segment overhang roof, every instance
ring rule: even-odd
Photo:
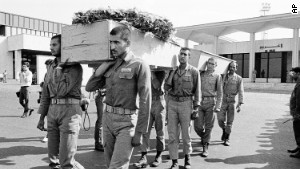
[[[212,23],[196,25],[192,26],[178,27],[176,29],[177,31],[175,35],[180,38],[190,40],[199,43],[213,43],[215,35],[218,37],[240,31],[248,33],[254,33],[263,31],[275,28],[279,28],[300,29],[300,14],[285,13],[283,14],[269,15],[251,18],[242,19],[220,22]]]

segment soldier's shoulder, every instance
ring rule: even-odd
[[[189,65],[190,70],[193,72],[199,72],[196,67],[195,67],[191,65]]]

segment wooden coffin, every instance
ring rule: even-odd
[[[76,25],[64,26],[62,29],[62,62],[69,58],[69,61],[79,62],[85,64],[90,64],[92,65],[99,64],[104,61],[110,60],[110,51],[109,34],[112,29],[117,26],[121,25],[122,23],[117,22],[109,20],[103,20],[105,21],[97,22],[92,24],[86,25]],[[137,29],[131,27],[132,32],[131,43],[130,48],[135,55],[144,59],[147,63],[153,67],[173,67],[174,65],[178,65],[178,61],[176,57],[180,50],[180,46],[170,42],[165,42],[158,39],[151,33],[144,33]]]
[[[233,60],[227,58],[214,54],[207,52],[201,50],[191,49],[191,57],[189,61],[189,65],[190,64],[195,67],[199,70],[202,71],[206,70],[206,61],[211,57],[215,58],[217,62],[217,66],[215,70],[216,73],[223,74],[227,73],[228,66]]]

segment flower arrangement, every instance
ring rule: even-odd
[[[89,24],[106,19],[121,22],[126,22],[130,25],[144,32],[150,32],[154,34],[155,36],[161,40],[166,41],[171,40],[172,37],[175,31],[173,27],[173,25],[168,19],[164,18],[148,13],[138,11],[135,9],[123,10],[103,9],[99,9],[97,10],[89,10],[85,12],[79,12],[75,13],[75,17],[73,19],[72,24]]]

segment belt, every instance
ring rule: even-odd
[[[225,97],[229,98],[233,98],[237,95],[228,94],[224,94]]]
[[[71,98],[56,99],[52,98],[51,100],[51,104],[78,104],[79,105],[80,104],[80,100],[79,99]]]
[[[205,100],[215,100],[215,96],[203,96],[202,98],[203,102]]]
[[[106,111],[110,113],[118,114],[123,115],[131,115],[136,113],[136,110],[125,109],[120,107],[113,107],[109,105],[106,105]]]
[[[192,100],[192,96],[182,97],[184,96],[175,96],[169,95],[169,97],[168,98],[175,101],[179,102],[183,102],[188,100]]]
[[[160,96],[152,96],[152,100],[163,100],[164,98],[164,96],[162,95]]]

